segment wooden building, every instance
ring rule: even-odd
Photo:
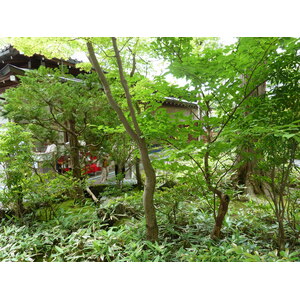
[[[75,76],[82,72],[80,69],[76,68],[76,63],[79,63],[79,61],[73,59],[65,60],[55,58],[51,59],[48,59],[43,56],[38,54],[34,54],[33,56],[27,56],[23,54],[11,46],[9,46],[1,51],[0,52],[0,95],[8,88],[16,86],[19,82],[18,75],[24,75],[27,70],[33,69],[37,69],[41,66],[44,66],[48,68],[63,68],[67,67],[69,70],[67,72]]]
[[[182,100],[172,97],[165,97],[165,101],[162,102],[161,108],[165,108],[166,112],[170,114],[174,113],[181,112],[186,116],[192,116],[195,121],[198,117],[198,107],[197,103],[184,100]]]
[[[64,60],[56,58],[49,59],[39,54],[35,54],[31,56],[27,56],[11,46],[8,46],[0,52],[0,100],[6,100],[1,96],[5,91],[6,89],[13,88],[17,86],[20,82],[18,76],[25,75],[26,71],[37,69],[41,66],[54,69],[59,67],[62,71],[68,68],[68,73],[75,77],[79,74],[85,72],[76,67],[76,64],[80,62],[74,59]],[[183,112],[184,115],[193,115],[194,120],[198,114],[198,105],[195,103],[189,102],[185,100],[181,100],[171,97],[166,97],[164,101],[161,102],[161,109],[165,109],[169,113]],[[0,126],[8,121],[0,115]],[[66,144],[68,140],[66,133],[61,144]],[[40,149],[39,152],[44,150],[45,156],[48,152],[45,149],[50,145],[44,145],[45,150]],[[72,79],[69,79],[62,77],[67,80],[82,81],[76,78]]]

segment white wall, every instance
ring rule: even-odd
[[[0,109],[0,131],[4,130],[3,129],[2,126],[8,122],[9,120],[5,118],[2,116],[1,115],[1,106]],[[0,188],[1,190],[4,186],[4,183],[3,185],[1,178],[0,181]],[[3,167],[0,163],[0,173],[4,172],[3,171]]]

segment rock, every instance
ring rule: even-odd
[[[158,190],[162,191],[167,188],[173,188],[176,184],[177,183],[171,180],[170,181],[166,181],[164,184],[159,187],[158,186]]]

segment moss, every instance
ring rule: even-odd
[[[85,213],[90,211],[92,214],[95,210],[95,208],[89,205],[81,206],[83,205],[76,204],[75,205],[74,200],[69,200],[63,202],[58,205],[57,210],[61,210],[65,213],[73,213],[75,214],[81,212]]]
[[[94,213],[95,209],[93,206],[89,205],[81,206],[83,205],[76,204],[75,205],[74,200],[69,200],[61,202],[54,207],[53,206],[53,210],[51,214],[51,209],[48,207],[40,207],[40,208],[36,210],[35,214],[37,218],[41,221],[47,221],[54,218],[53,211],[56,217],[58,215],[75,215],[90,212],[91,214]]]
[[[79,206],[80,205],[75,205],[74,200],[66,200],[68,201],[61,202],[58,206],[57,208],[59,209],[68,210],[73,209]]]

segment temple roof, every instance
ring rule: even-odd
[[[190,102],[186,100],[182,99],[180,99],[173,97],[165,97],[165,101],[163,101],[163,105],[167,105],[174,106],[190,108],[197,109],[198,107],[197,103],[195,102]]]
[[[68,73],[74,76],[85,72],[76,67],[76,64],[80,62],[74,59],[64,60],[55,58],[51,59],[48,59],[43,56],[38,54],[34,54],[33,56],[27,56],[22,53],[16,49],[12,46],[8,46],[0,51],[0,94],[4,92],[8,88],[18,85],[17,75],[24,75],[26,71],[33,69],[38,69],[42,65],[48,68],[58,68],[63,66],[68,68]],[[62,77],[62,80],[72,80],[67,78]],[[75,81],[78,81],[78,79],[71,79]]]
[[[80,62],[74,59],[64,60],[55,58],[51,59],[48,59],[43,56],[38,54],[34,54],[33,56],[27,56],[23,54],[13,47],[9,46],[0,51],[0,94],[4,92],[8,88],[10,88],[18,85],[17,75],[24,75],[26,71],[28,71],[31,69],[38,69],[42,65],[49,68],[57,68],[63,66],[67,66],[71,75],[75,76],[79,74],[84,72],[77,68],[76,69],[76,64]],[[161,102],[163,106],[175,106],[179,107],[197,109],[198,107],[197,103],[173,97],[165,97],[165,100]],[[66,81],[70,80],[78,82],[82,80],[74,78],[61,77],[62,81]]]
[[[39,54],[35,54],[31,56],[27,56],[22,53],[16,49],[12,46],[8,46],[0,51],[0,69],[2,69],[6,64],[10,64],[14,65],[18,67],[23,67],[31,69],[36,69],[41,65],[45,65],[46,67],[55,68],[60,65],[64,65],[69,67],[71,69],[70,72],[73,75],[77,75],[81,72],[75,65],[80,62],[74,59],[65,60],[56,58],[49,59]],[[75,72],[75,74],[72,73]]]

